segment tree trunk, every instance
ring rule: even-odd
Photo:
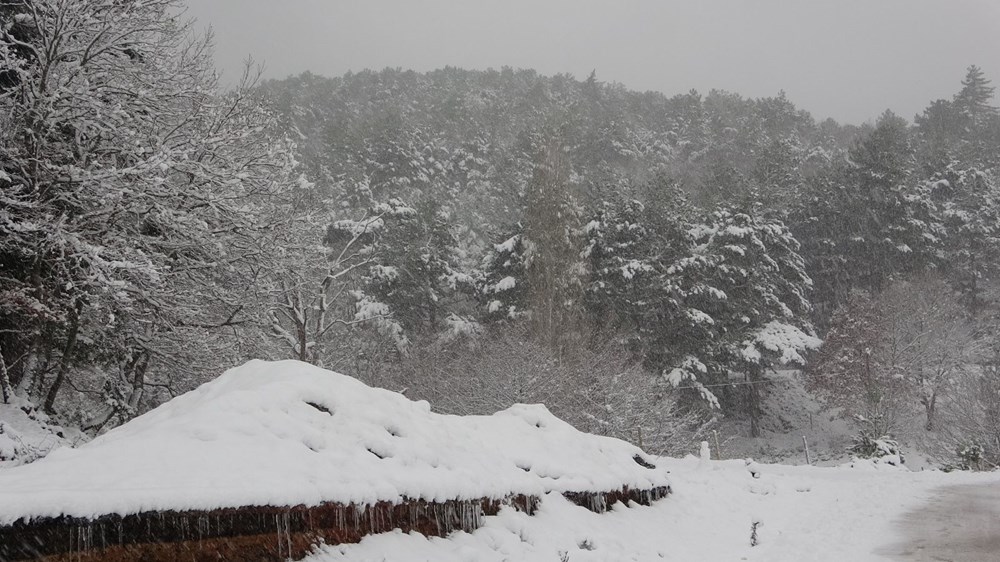
[[[431,289],[426,290],[426,298],[428,314],[428,333],[434,333],[437,324],[436,307],[436,303],[433,297],[433,293]]]
[[[132,411],[137,411],[139,403],[143,395],[145,386],[145,374],[147,370],[149,361],[149,352],[143,351],[133,371],[132,386],[132,390],[128,400],[128,404]]]
[[[24,389],[19,394],[29,397],[33,404],[40,404],[43,399],[43,395],[45,391],[45,380],[48,374],[53,371],[54,355],[56,351],[53,345],[44,345],[44,355],[34,360],[31,369],[26,372],[19,390]]]
[[[925,398],[924,401],[926,416],[925,430],[929,431],[934,430],[935,424],[936,402],[936,392],[932,392],[929,397]]]
[[[308,329],[305,323],[296,321],[296,339],[298,340],[297,359],[303,362],[308,362],[309,349],[308,340]]]
[[[73,354],[77,340],[79,325],[79,315],[81,307],[79,303],[72,314],[66,343],[63,350],[56,378],[49,390],[44,401],[43,410],[48,414],[54,414],[54,403],[69,370]]]
[[[25,360],[18,360],[18,356],[25,358],[29,355],[24,348],[27,347],[13,335],[8,338],[0,337],[0,358],[5,362],[4,367],[6,370],[6,382],[10,389],[18,388],[25,374]]]
[[[3,355],[2,349],[0,349],[0,398],[2,398],[2,403],[9,404],[11,398],[13,394],[11,383],[6,361]]]
[[[31,354],[27,356],[26,363],[23,368],[23,373],[15,393],[31,400],[34,404],[38,403],[40,398],[39,379],[44,377],[44,373],[51,358],[51,346],[48,346],[41,358],[36,354]],[[39,364],[40,359],[43,362]]]

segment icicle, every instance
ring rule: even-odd
[[[278,557],[288,558],[292,556],[291,529],[291,522],[290,511],[285,511],[274,515],[277,539],[278,553]]]
[[[293,556],[292,555],[291,530],[291,513],[287,510],[283,515],[284,522],[285,536],[287,547],[287,552],[289,557]]]

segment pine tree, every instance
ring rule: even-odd
[[[531,291],[532,324],[537,335],[555,345],[561,337],[571,331],[575,322],[574,315],[580,304],[579,225],[579,212],[570,193],[570,165],[559,136],[553,136],[545,140],[536,157],[534,174],[525,194],[524,236],[531,243],[526,274]]]
[[[529,300],[532,290],[527,272],[533,247],[525,239],[522,226],[518,224],[507,230],[501,242],[493,245],[491,250],[486,252],[477,281],[477,294],[484,311],[484,318],[489,322],[508,321],[522,319],[530,313],[530,304]]]
[[[936,207],[924,183],[916,180],[914,157],[906,122],[887,111],[871,133],[860,140],[850,151],[848,164],[814,179],[794,220],[796,237],[806,243],[803,253],[808,258],[807,269],[816,283],[815,302],[819,304],[821,314],[828,317],[836,306],[855,288],[878,291],[891,280],[934,264],[939,258],[938,251],[945,235]]]
[[[804,353],[819,345],[819,340],[812,336],[809,318],[811,307],[808,296],[812,283],[806,272],[803,259],[799,254],[799,244],[783,224],[750,213],[720,210],[697,236],[697,252],[712,264],[704,283],[726,296],[704,311],[713,318],[714,341],[713,360],[717,376],[733,371],[744,374],[744,408],[751,422],[751,435],[759,435],[763,386],[767,372],[778,364],[804,364]]]
[[[992,168],[1000,163],[997,153],[1000,148],[1000,116],[996,106],[991,105],[995,89],[985,77],[981,69],[973,65],[969,67],[962,89],[954,98],[954,105],[962,117],[964,133],[961,138],[961,150],[957,157],[963,166],[977,166],[981,168]]]
[[[961,300],[971,314],[977,314],[983,311],[987,304],[984,290],[997,275],[1000,262],[1000,200],[998,200],[995,174],[987,173],[975,168],[961,169],[956,162],[932,177],[928,184],[927,192],[938,201],[937,205],[946,236],[941,247],[944,268],[961,295]]]
[[[764,384],[764,374],[776,364],[803,363],[803,353],[819,342],[810,334],[808,291],[810,286],[796,242],[783,224],[742,213],[719,210],[705,223],[690,223],[679,207],[666,220],[633,201],[606,207],[585,228],[589,241],[586,252],[590,273],[587,296],[588,308],[599,323],[622,335],[650,370],[661,373],[671,385],[691,390],[712,406],[748,412],[755,433],[760,430],[759,385]],[[739,373],[747,379],[738,393],[730,389],[720,394],[712,389],[732,384],[731,373]]]
[[[986,120],[997,115],[997,108],[990,103],[993,101],[995,88],[990,85],[991,81],[986,78],[982,69],[975,65],[971,65],[967,70],[966,76],[962,83],[962,89],[954,98],[955,106],[968,118],[970,127],[977,128],[984,124]]]
[[[606,204],[583,229],[586,245],[583,255],[588,266],[588,276],[584,302],[594,323],[611,332],[625,332],[631,337],[638,337],[638,323],[645,312],[650,285],[654,280],[655,265],[651,262],[656,258],[653,234],[645,225],[645,206],[637,200],[628,200],[619,205]]]
[[[585,305],[595,326],[625,339],[631,348],[653,371],[660,371],[688,353],[680,342],[697,338],[698,330],[685,331],[696,314],[685,314],[666,270],[691,253],[693,242],[689,232],[689,216],[692,212],[685,198],[667,178],[658,177],[633,189],[623,185],[620,189],[624,199],[616,203],[606,203],[583,229],[586,245],[583,254],[587,267]],[[642,198],[647,203],[628,197],[630,193]],[[673,344],[663,347],[663,339],[671,339]]]
[[[387,305],[407,333],[413,336],[438,333],[444,328],[445,321],[453,311],[449,309],[448,300],[468,293],[471,289],[471,277],[459,271],[457,260],[457,243],[447,211],[432,200],[415,207],[414,213],[394,216],[391,224],[387,224],[379,244],[381,248],[367,272],[362,289],[366,294]]]
[[[562,339],[578,335],[579,313],[582,308],[582,285],[583,265],[579,256],[581,251],[579,209],[570,193],[569,166],[564,149],[557,136],[549,135],[537,151],[533,176],[526,187],[523,202],[523,221],[506,233],[502,242],[495,245],[484,260],[480,284],[480,295],[488,318],[528,318],[535,337],[557,348]]]

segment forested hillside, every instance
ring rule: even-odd
[[[830,328],[844,329],[856,299],[915,291],[933,302],[921,313],[961,318],[962,344],[917,342],[925,327],[884,337],[922,351],[888,359],[884,377],[912,379],[890,399],[874,391],[875,412],[857,413],[871,422],[890,401],[923,403],[931,426],[938,383],[951,375],[914,373],[935,346],[964,366],[970,346],[981,350],[992,319],[998,219],[995,197],[1000,127],[989,82],[978,67],[970,67],[952,99],[934,101],[911,123],[887,110],[875,123],[856,126],[816,120],[783,96],[751,100],[723,91],[669,97],[571,76],[544,77],[530,70],[471,71],[449,68],[425,74],[390,69],[329,79],[308,74],[264,85],[296,143],[306,175],[316,180],[314,204],[343,217],[362,216],[373,203],[398,199],[412,206],[412,215],[395,227],[416,246],[403,256],[392,233],[382,237],[386,247],[359,286],[392,314],[397,341],[426,342],[457,328],[521,329],[517,337],[540,343],[557,365],[606,340],[616,341],[649,375],[696,394],[708,404],[746,418],[757,433],[759,392],[767,392],[766,373],[777,364],[801,364]],[[825,372],[814,376],[815,390],[840,392],[842,379]],[[573,387],[589,379],[575,372],[555,388]],[[879,436],[892,424],[872,423]],[[860,343],[860,332],[851,332],[851,346]]]
[[[863,433],[862,444],[899,431],[905,413],[917,409],[946,446],[975,446],[991,463],[1000,460],[1000,365],[995,301],[999,227],[1000,122],[989,80],[979,68],[957,69],[953,97],[931,102],[912,122],[887,110],[874,124],[818,122],[782,94],[757,100],[719,91],[674,96],[630,91],[623,85],[524,70],[367,71],[334,78],[307,75],[260,83],[251,69],[234,88],[219,88],[210,61],[211,45],[172,15],[173,2],[146,2],[128,11],[114,3],[37,1],[0,5],[0,374],[4,402],[98,434],[248,358],[293,358],[322,365],[461,413],[488,413],[517,402],[541,402],[581,429],[628,438],[658,453],[675,450],[714,417],[738,419],[756,436],[767,422],[760,406],[775,367],[802,366],[811,389],[842,407]],[[26,453],[14,439],[0,460]]]

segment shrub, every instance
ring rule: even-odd
[[[896,441],[887,436],[883,436],[876,438],[871,432],[863,431],[853,438],[852,444],[847,450],[855,457],[866,459],[874,459],[887,464],[900,465],[904,463],[903,455],[899,446]]]
[[[974,442],[960,444],[956,449],[956,454],[958,461],[956,464],[947,466],[948,471],[953,470],[974,470],[979,471],[984,470],[987,463],[985,461],[985,451],[984,447]]]

